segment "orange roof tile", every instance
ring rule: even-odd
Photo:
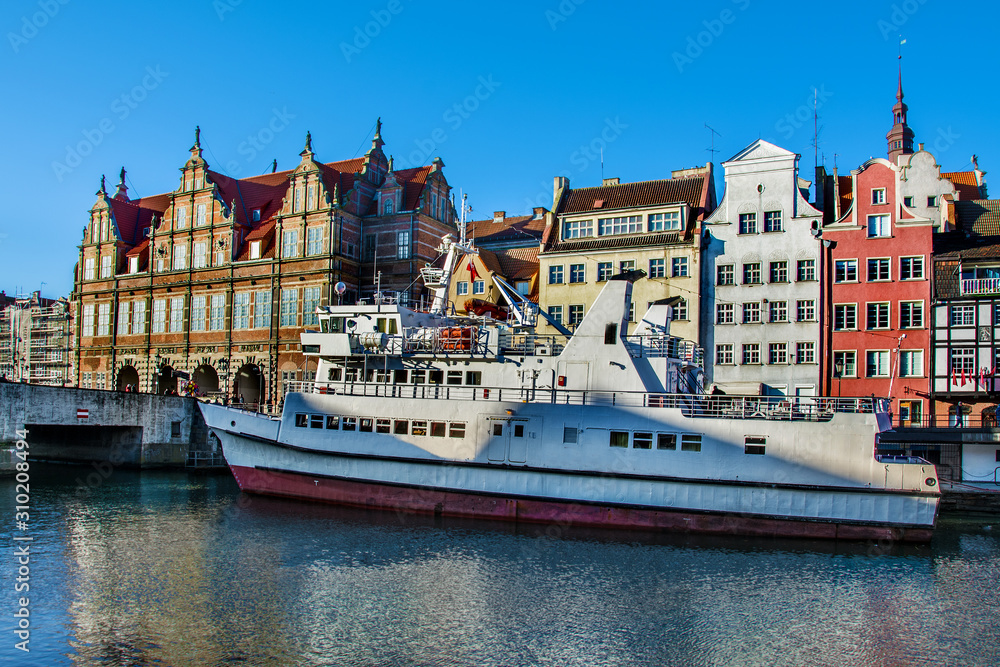
[[[941,177],[949,180],[954,184],[959,195],[959,200],[976,200],[982,198],[981,190],[974,171],[966,171],[962,172],[953,172],[941,173]]]

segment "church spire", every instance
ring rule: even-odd
[[[901,71],[901,55],[899,61],[898,84],[896,96],[896,103],[893,107],[893,125],[887,136],[887,146],[888,158],[891,163],[897,164],[899,156],[913,153],[913,142],[914,134],[912,130],[907,124],[907,115],[908,107],[903,101],[903,93]]]

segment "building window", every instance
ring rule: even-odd
[[[743,284],[761,284],[761,264],[758,262],[754,263],[747,263],[743,264]]]
[[[307,228],[306,233],[306,255],[319,255],[322,251],[323,235],[323,231],[322,227],[315,226]]]
[[[621,217],[598,219],[598,236],[611,235],[642,233],[642,220],[641,216],[628,216],[626,217]]]
[[[235,293],[233,299],[233,329],[249,329],[249,316],[250,292],[243,292],[241,293]]]
[[[613,262],[599,262],[597,265],[597,281],[601,282],[609,280],[613,274]],[[572,280],[572,266],[571,267],[571,282],[577,282]],[[578,265],[572,265],[575,266],[580,266]]]
[[[770,283],[788,283],[788,276],[787,261],[771,261],[769,267]]]
[[[924,259],[921,255],[917,257],[904,257],[900,258],[900,280],[912,280],[923,279],[924,275]]]
[[[950,322],[951,326],[961,326],[974,324],[974,305],[951,305]]]
[[[184,329],[184,296],[170,298],[169,303],[170,308],[169,321],[169,330],[171,333],[182,332]]]
[[[226,243],[224,237],[217,238],[217,249],[215,255],[215,265],[220,266],[224,265],[228,261]]]
[[[816,316],[815,305],[815,300],[798,300],[796,303],[796,320],[800,322],[814,321]]]
[[[481,280],[477,280],[473,282],[473,294],[485,294],[485,281]]]
[[[95,280],[95,258],[90,257],[85,259],[84,264],[84,280]]]
[[[687,300],[681,298],[673,308],[674,314],[672,320],[688,320],[688,305]]]
[[[298,253],[298,234],[297,230],[285,230],[282,235],[282,257],[295,257]]]
[[[734,272],[734,265],[721,265],[717,267],[717,285],[723,286],[728,285],[735,285]]]
[[[734,365],[734,353],[733,344],[729,343],[730,344],[720,344],[716,345],[716,352],[715,361],[716,365]]]
[[[857,370],[856,365],[856,351],[834,351],[834,377],[856,377]]]
[[[769,304],[769,321],[773,323],[786,322],[787,320],[787,301],[771,301]]]
[[[130,328],[129,314],[130,308],[130,302],[125,301],[123,302],[119,302],[118,311],[118,319],[117,332],[119,336],[129,334]]]
[[[834,306],[834,331],[857,330],[857,304],[839,304]]]
[[[207,267],[207,244],[204,242],[199,242],[194,244],[193,263],[193,268],[198,269]]]
[[[889,371],[889,352],[884,350],[870,350],[866,352],[866,377],[888,377]]]
[[[558,324],[562,324],[563,320],[563,306],[550,306],[548,309],[548,313],[552,320]]]
[[[797,260],[797,281],[816,281],[816,261],[813,259]]]
[[[930,207],[936,207],[937,205],[937,197],[935,196],[928,196],[927,199],[927,206]]]
[[[138,257],[133,256],[128,258],[128,273],[133,274],[138,273]]]
[[[302,203],[303,189],[300,185],[295,188],[294,201],[294,207],[293,212],[297,212],[302,210]]]
[[[562,284],[564,281],[564,267],[561,265],[551,265],[549,268],[549,284]]]
[[[971,376],[975,373],[974,363],[975,357],[975,348],[953,348],[950,352],[950,361],[951,372],[954,377]]]
[[[113,259],[111,255],[101,257],[100,278],[108,278],[112,277],[113,269],[113,264],[112,266]]]
[[[742,316],[743,314],[742,321],[744,324],[761,322],[761,304],[758,302],[749,302],[743,303]]]
[[[923,370],[923,350],[902,350],[900,353],[900,377],[922,377],[924,373]]]
[[[883,329],[888,329],[890,320],[889,309],[889,303],[885,302],[879,303],[868,303],[866,317],[866,329],[870,330]]]
[[[665,277],[665,258],[655,258],[649,260],[649,278],[661,278]]]
[[[392,197],[388,197],[384,200],[383,211],[383,215],[390,215],[394,213],[394,201]]]
[[[203,226],[207,223],[206,208],[206,204],[198,204],[197,209],[196,226]]]
[[[88,389],[92,388],[92,372],[82,372],[81,388]]]
[[[309,185],[307,193],[307,210],[315,210],[316,206],[316,185]]]
[[[734,324],[734,304],[717,304],[716,321],[717,324]]]
[[[868,215],[868,238],[882,237],[886,237],[890,236],[890,232],[889,215]]]
[[[904,206],[908,207],[912,207],[913,205],[913,197],[911,196],[904,196],[903,201],[904,199]]]
[[[571,264],[569,271],[569,283],[581,283],[585,281],[585,264]]]
[[[145,319],[146,301],[134,301],[132,320],[132,334],[135,335],[144,334],[146,330],[145,323]]]
[[[321,296],[321,286],[315,286],[313,287],[307,287],[303,289],[303,315],[302,322],[303,326],[318,325],[318,317],[317,310],[320,304]]]
[[[629,303],[628,322],[636,322],[635,315],[635,305],[634,301]]]
[[[166,329],[166,317],[167,303],[165,299],[156,299],[153,301],[152,324],[152,333],[164,333]]]
[[[270,290],[256,291],[254,297],[254,328],[262,329],[270,327],[271,313],[271,294]]]
[[[460,296],[464,295],[468,295],[469,291],[469,281],[459,281],[456,285],[456,293]]]
[[[782,342],[780,343],[770,343],[768,347],[768,363],[773,365],[788,364],[787,353],[787,343]]]
[[[623,260],[619,262],[619,273],[623,273],[629,271],[633,271],[635,268],[635,260]]]
[[[783,231],[782,226],[782,220],[781,211],[767,211],[764,217],[765,219],[764,232],[779,232]]]
[[[577,325],[582,321],[584,314],[584,305],[570,305],[568,315],[568,325],[573,326]]]
[[[213,294],[211,297],[209,329],[214,331],[223,330],[224,326],[225,308],[225,294]]]
[[[882,204],[886,203],[886,188],[874,188],[871,192],[871,203],[874,205]]]
[[[172,270],[183,270],[187,268],[186,255],[186,245],[176,245],[173,247],[172,266]]]
[[[867,259],[867,279],[869,282],[882,281],[886,281],[890,280],[890,258]]]
[[[796,364],[811,364],[815,363],[815,342],[800,342],[796,344]]]
[[[410,258],[411,254],[410,235],[410,231],[401,231],[397,233],[397,258],[402,260]]]
[[[204,331],[206,320],[206,295],[193,295],[191,303],[191,331]]]
[[[568,220],[563,222],[563,239],[571,239],[589,237],[593,235],[593,220],[576,220],[570,221]]]
[[[110,333],[110,303],[102,303],[98,305],[97,312],[97,329],[96,334],[99,336],[108,336]]]
[[[749,343],[742,345],[742,365],[760,365],[760,343]]]
[[[858,278],[857,271],[857,259],[850,259],[848,260],[835,260],[834,283],[857,282]]]
[[[651,232],[660,231],[680,230],[680,216],[679,212],[668,212],[664,213],[651,214],[648,216],[647,231]]]
[[[674,257],[672,260],[672,277],[688,277],[688,257]]]
[[[177,209],[176,222],[175,229],[183,229],[187,227],[187,223],[188,219],[186,206],[182,206]]]
[[[757,220],[756,213],[739,214],[739,225],[738,234],[753,234],[757,233]]]
[[[923,301],[915,302],[900,302],[900,328],[923,328]]]

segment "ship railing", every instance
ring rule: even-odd
[[[703,358],[703,350],[691,341],[672,336],[642,335],[625,336],[625,345],[630,355],[634,358],[648,357],[653,358],[671,358],[689,362],[693,365],[701,365]]]
[[[495,387],[437,384],[401,384],[370,382],[318,382],[290,381],[285,384],[286,393],[335,394],[354,396],[477,401],[545,403],[581,405],[661,408],[679,409],[684,416],[692,418],[759,419],[774,421],[828,421],[837,413],[870,414],[888,411],[886,399],[867,397],[807,397],[674,394],[620,391],[575,390],[529,387]]]
[[[509,331],[501,334],[499,347],[505,355],[530,356],[556,356],[561,353],[565,346],[564,338],[550,335],[540,336],[528,333],[520,333]]]

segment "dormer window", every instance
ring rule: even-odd
[[[394,202],[391,197],[384,200],[383,211],[383,215],[389,215],[394,213]]]
[[[250,259],[260,259],[260,241],[252,241],[250,245]]]
[[[138,273],[138,257],[129,257],[129,273],[132,274]]]
[[[255,222],[259,222],[261,219],[261,209],[257,208],[258,209],[253,209],[252,214],[252,221]]]

